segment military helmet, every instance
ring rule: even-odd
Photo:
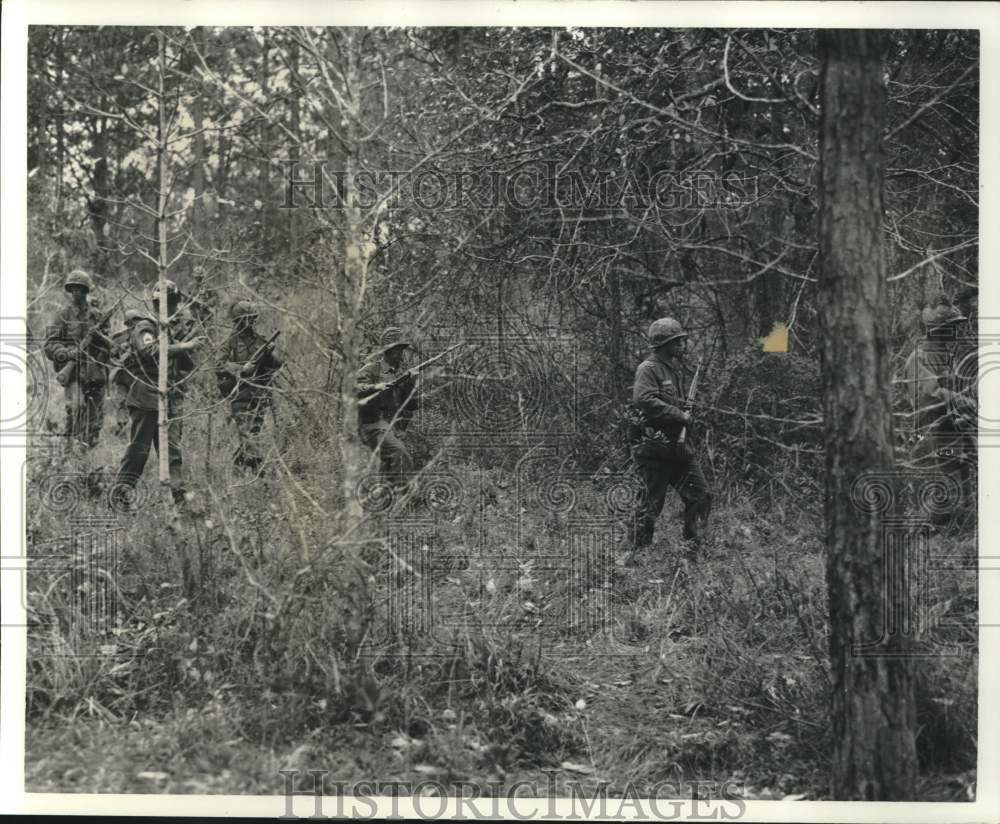
[[[942,300],[935,306],[928,306],[923,309],[921,316],[924,326],[929,330],[943,327],[966,320],[966,318],[954,305],[949,302]]]
[[[93,290],[93,282],[89,274],[82,270],[77,269],[70,272],[67,277],[63,288],[68,291],[70,286],[81,286],[88,290],[88,292]]]
[[[654,349],[658,348],[675,339],[681,337],[686,337],[687,335],[680,323],[672,318],[666,317],[655,320],[650,326],[648,332],[648,336],[650,344]]]
[[[237,300],[230,308],[230,317],[235,320],[244,317],[258,317],[258,312],[255,306],[251,301],[245,300]]]
[[[412,345],[402,330],[396,327],[389,327],[383,331],[379,341],[381,347],[384,351],[401,346],[410,346]]]
[[[146,312],[133,308],[126,308],[123,313],[125,325],[129,325],[137,320],[149,317]]]
[[[166,279],[164,283],[168,297],[173,296],[178,297],[182,294],[176,285],[172,280]],[[150,299],[155,302],[160,300],[161,297],[159,281],[152,289],[150,295]]]

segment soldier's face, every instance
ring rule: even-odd
[[[69,292],[72,303],[79,307],[84,305],[87,303],[88,291],[85,287],[77,285],[70,285],[67,290]]]
[[[669,357],[682,357],[686,348],[686,338],[681,337],[673,340],[666,344],[666,352]]]
[[[394,368],[399,366],[402,362],[405,354],[406,347],[402,346],[396,346],[386,351],[385,358],[389,365]]]

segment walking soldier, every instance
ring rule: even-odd
[[[957,335],[967,318],[943,296],[936,306],[928,306],[923,310],[922,319],[926,332],[907,360],[901,382],[906,386],[908,403],[913,409],[918,436],[911,457],[918,468],[944,474],[953,480],[957,494],[948,498],[944,504],[931,513],[932,520],[938,524],[950,521],[973,497],[970,481],[977,455],[976,450],[977,407],[975,373],[965,374],[961,368],[962,361],[974,363],[974,356],[961,358],[963,346],[968,344]]]
[[[105,390],[107,381],[107,367],[110,357],[110,341],[107,335],[110,312],[103,317],[90,303],[89,298],[93,290],[92,280],[86,272],[74,270],[67,277],[64,286],[70,301],[54,315],[46,329],[44,352],[57,370],[57,379],[65,388],[66,434],[70,439],[70,444],[78,443],[87,448],[95,446],[99,439],[103,423]]]
[[[412,457],[398,434],[405,432],[419,406],[415,377],[402,368],[406,351],[411,345],[399,328],[389,327],[380,337],[380,347],[358,372],[356,389],[359,399],[359,418],[360,438],[367,447],[378,453],[382,472],[400,481],[413,469]]]
[[[216,373],[220,391],[230,402],[231,416],[237,428],[238,445],[234,455],[234,463],[237,468],[257,472],[262,462],[258,441],[266,411],[271,401],[271,383],[284,362],[273,353],[277,332],[267,340],[255,331],[254,324],[258,316],[256,309],[249,301],[238,301],[229,310],[235,328]]]
[[[130,441],[120,466],[115,486],[113,504],[127,508],[126,489],[135,487],[142,475],[151,445],[159,454],[158,405],[159,356],[157,323],[152,317],[143,317],[133,321],[129,337],[129,351],[124,370],[131,381],[125,401],[130,417]],[[167,281],[168,340],[167,411],[169,424],[167,445],[172,496],[178,504],[184,497],[182,478],[183,461],[181,448],[184,381],[195,367],[191,353],[201,345],[202,338],[184,339],[184,334],[190,332],[190,325],[177,310],[182,296],[172,281]],[[151,297],[157,316],[161,297],[157,287]]]
[[[710,496],[705,478],[687,437],[691,419],[690,411],[684,409],[687,384],[682,364],[687,334],[675,319],[662,318],[651,323],[648,335],[652,352],[636,369],[632,402],[637,424],[632,451],[645,491],[637,516],[633,543],[636,549],[649,545],[654,534],[656,520],[663,508],[668,487],[676,489],[684,504],[683,538],[693,541],[699,540],[710,511]]]

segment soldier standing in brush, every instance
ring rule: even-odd
[[[359,418],[360,438],[365,445],[378,453],[382,472],[402,483],[413,466],[411,455],[399,436],[408,426],[419,405],[415,379],[403,367],[406,349],[412,345],[399,328],[391,327],[382,332],[379,348],[358,372],[356,388],[359,401]]]
[[[64,287],[70,301],[54,315],[46,329],[44,352],[58,372],[65,391],[66,433],[72,446],[80,443],[87,450],[98,443],[103,423],[105,391],[107,380],[107,368],[110,358],[110,341],[107,335],[107,322],[91,304],[89,299],[94,289],[90,275],[81,270],[73,270],[66,278]]]
[[[150,447],[160,450],[158,419],[159,346],[157,321],[152,317],[144,317],[134,321],[130,332],[128,357],[124,367],[131,380],[126,399],[131,425],[130,441],[122,460],[113,492],[112,505],[127,509],[127,489],[135,487],[144,470]],[[176,504],[184,500],[182,473],[183,461],[181,447],[183,403],[186,380],[195,367],[192,354],[203,342],[202,338],[184,339],[191,331],[191,324],[178,310],[182,296],[172,281],[167,281],[168,346],[167,411],[169,423],[167,448],[169,458],[171,491]],[[150,297],[158,318],[161,296],[157,286]]]
[[[124,311],[124,328],[114,333],[112,337],[111,370],[109,382],[112,389],[116,421],[115,434],[121,436],[125,434],[130,421],[126,400],[134,378],[126,367],[131,344],[130,339],[135,322],[148,316],[136,308],[129,308]]]
[[[234,455],[234,465],[239,469],[257,473],[262,462],[258,441],[265,413],[271,401],[271,383],[283,363],[273,352],[274,338],[266,340],[253,328],[259,313],[250,301],[238,301],[229,309],[234,328],[225,352],[216,372],[220,393],[230,400],[231,416],[237,428],[238,445]]]
[[[632,402],[637,419],[632,453],[646,492],[637,512],[633,545],[637,550],[652,543],[656,520],[664,507],[668,487],[676,489],[684,504],[683,536],[687,541],[698,542],[710,511],[710,495],[705,477],[686,436],[692,419],[685,400],[688,384],[682,364],[687,334],[676,320],[662,317],[651,324],[648,335],[652,353],[636,368]]]
[[[958,495],[931,514],[932,521],[939,524],[947,523],[972,501],[973,491],[968,487],[976,458],[976,433],[978,409],[974,394],[976,387],[974,373],[971,378],[960,373],[962,340],[958,333],[967,319],[945,296],[940,296],[935,305],[924,308],[921,317],[926,333],[907,360],[900,382],[906,387],[906,397],[914,412],[918,438],[911,455],[917,467],[947,475],[954,481]]]

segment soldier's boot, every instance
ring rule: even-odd
[[[702,521],[699,507],[695,506],[689,506],[685,508],[684,517],[684,522],[682,534],[684,540],[687,544],[689,552],[700,547],[702,540]]]

